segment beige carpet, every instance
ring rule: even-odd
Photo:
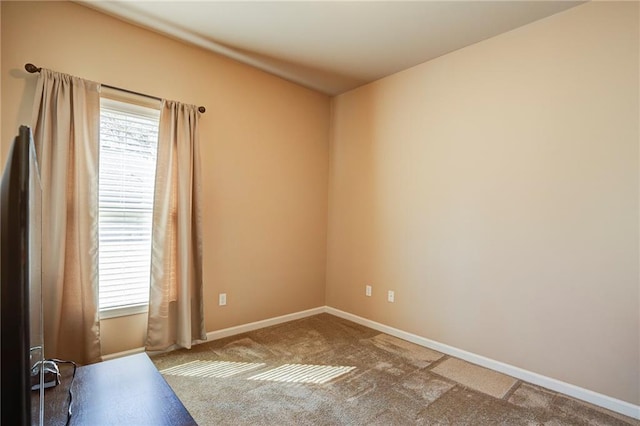
[[[181,350],[153,357],[153,361],[190,412],[200,425],[406,425],[414,424],[443,425],[455,424],[464,425],[640,425],[637,421],[480,367],[468,363],[327,314],[311,317],[195,346],[190,350]]]

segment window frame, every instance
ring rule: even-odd
[[[100,114],[104,107],[118,111],[127,114],[146,116],[157,120],[158,130],[162,103],[161,101],[130,93],[111,89],[102,88],[100,95]],[[135,303],[119,306],[102,308],[100,305],[100,274],[98,268],[98,312],[100,320],[106,319],[141,314],[148,312],[148,298],[146,303]],[[100,239],[100,203],[98,200],[98,242]],[[98,149],[100,153],[102,143],[101,132],[99,132],[100,136],[98,143]],[[100,173],[100,169],[98,169],[98,190],[99,192]],[[100,246],[98,243],[98,262],[100,258]],[[102,126],[102,118],[100,118],[100,126]],[[149,270],[149,281],[150,279],[150,268]]]

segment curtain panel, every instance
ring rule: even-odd
[[[193,342],[206,339],[203,305],[201,214],[201,183],[198,124],[199,114],[196,106],[187,105],[172,101],[163,101],[159,126],[156,181],[154,203],[152,238],[151,277],[146,350],[164,350],[177,347],[190,348]]]
[[[100,361],[101,355],[98,304],[98,212],[97,208],[99,119],[100,105],[100,84],[42,68],[37,83],[32,120],[32,128],[43,188],[42,200],[42,295],[45,302],[43,312],[45,356],[72,360],[81,364]]]

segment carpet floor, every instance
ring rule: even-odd
[[[328,314],[321,314],[306,318],[198,345],[189,350],[179,350],[154,356],[152,360],[199,425],[534,425],[640,425],[638,421],[437,352]]]

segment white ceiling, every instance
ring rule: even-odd
[[[272,1],[91,1],[81,0],[80,3],[124,20],[225,55],[303,85],[331,95],[335,95],[466,46],[578,5],[579,1]]]

